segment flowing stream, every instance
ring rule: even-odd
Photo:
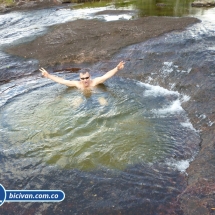
[[[206,11],[205,15],[195,14],[203,21],[182,32],[174,32],[140,44],[127,47],[113,57],[119,60],[123,56],[134,60],[126,64],[139,75],[144,70],[149,71],[149,75],[146,83],[128,78],[114,77],[88,95],[82,93],[75,89],[71,89],[40,77],[32,76],[25,77],[26,73],[30,74],[38,67],[38,63],[35,59],[27,60],[5,54],[2,49],[7,46],[32,40],[37,36],[45,33],[51,25],[81,18],[88,19],[96,18],[109,20],[118,19],[129,19],[136,16],[134,12],[114,17],[95,17],[94,13],[105,9],[99,6],[89,10],[84,8],[73,10],[58,8],[44,9],[27,12],[16,12],[0,15],[1,20],[0,27],[1,60],[0,67],[1,81],[6,77],[21,77],[0,86],[1,97],[0,104],[0,154],[1,166],[0,173],[1,183],[8,189],[62,189],[66,195],[65,200],[59,204],[47,203],[13,203],[4,210],[18,211],[23,214],[33,211],[34,214],[151,214],[163,213],[168,214],[183,214],[178,205],[176,198],[186,186],[186,169],[198,153],[200,140],[198,132],[195,130],[181,104],[189,100],[189,96],[179,94],[175,89],[174,83],[169,83],[171,91],[156,85],[156,77],[166,79],[174,73],[178,78],[189,73],[195,63],[199,63],[202,53],[211,61],[215,51],[215,37],[213,17],[215,13],[214,9]],[[65,74],[61,72],[57,75],[71,79],[78,79],[78,74]],[[185,53],[195,53],[196,49],[200,51],[187,59],[183,58]],[[95,71],[99,70],[101,63],[97,63],[90,68]],[[43,18],[49,13],[48,19]],[[151,62],[152,54],[155,60]]]

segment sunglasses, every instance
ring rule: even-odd
[[[89,77],[84,77],[86,78],[81,78],[79,79],[84,80],[87,79],[85,80],[89,79]]]

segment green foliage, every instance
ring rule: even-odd
[[[3,4],[7,6],[10,6],[15,4],[13,0],[0,0],[0,4]]]

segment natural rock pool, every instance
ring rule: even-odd
[[[151,211],[152,215],[157,210],[158,205],[163,204],[161,211],[166,211],[166,207],[171,207],[171,211],[180,211],[177,206],[176,197],[181,191],[184,186],[184,172],[198,151],[200,141],[198,133],[193,127],[181,105],[185,98],[178,93],[130,79],[114,77],[102,86],[97,88],[88,96],[75,89],[70,89],[45,79],[26,79],[6,89],[5,96],[1,101],[0,132],[1,141],[2,171],[7,180],[2,183],[21,188],[48,189],[60,187],[66,194],[66,199],[60,204],[66,204],[63,211],[57,213],[64,214],[75,210],[79,213],[108,214],[112,211],[130,211],[137,214],[141,211]],[[66,78],[77,79],[78,75],[71,75]],[[70,202],[77,205],[70,210]],[[49,205],[48,210],[53,211],[53,205]],[[44,211],[42,204],[39,211]],[[81,208],[81,203],[87,206]],[[37,206],[32,204],[31,208]]]
[[[7,94],[14,94],[14,90],[19,94],[11,98],[3,106],[1,110],[1,132],[3,141],[2,148],[6,157],[11,157],[11,162],[17,163],[17,161],[24,159],[24,164],[35,163],[53,165],[57,168],[70,169],[91,170],[103,168],[120,169],[122,170],[135,164],[144,163],[155,163],[157,162],[168,163],[180,162],[182,160],[192,160],[198,149],[198,135],[186,116],[185,112],[181,106],[180,101],[180,95],[176,92],[166,90],[162,88],[127,79],[119,78],[115,78],[107,83],[103,88],[98,88],[90,95],[85,95],[75,89],[71,89],[55,84],[47,84],[47,80],[32,81],[11,89]]]
[[[117,62],[122,58],[127,60],[125,69],[120,75],[124,77],[114,77],[90,94],[86,95],[75,89],[70,89],[52,82],[37,75],[23,77],[26,71],[30,75],[38,66],[38,62],[32,58],[27,60],[1,53],[1,70],[7,72],[1,74],[4,80],[4,74],[14,78],[18,73],[21,77],[1,85],[0,116],[0,137],[1,183],[8,189],[62,189],[66,195],[65,200],[59,204],[47,203],[5,203],[0,210],[5,214],[19,213],[60,214],[183,214],[176,197],[186,188],[186,169],[199,151],[200,138],[199,133],[191,123],[187,113],[182,107],[186,103],[194,100],[188,95],[194,93],[185,90],[183,94],[177,91],[180,87],[176,84],[177,80],[190,80],[189,75],[195,72],[195,65],[204,66],[204,62],[199,62],[203,54],[207,62],[211,62],[211,66],[206,67],[206,72],[211,72],[212,60],[214,53],[214,24],[209,19],[185,31],[173,33],[136,45],[131,46],[116,54],[113,58]],[[22,16],[33,17],[29,12],[15,13],[1,15],[6,20],[3,22],[1,46],[4,47],[11,43],[22,43],[22,39],[42,34],[48,21],[41,28],[22,21]],[[102,66],[110,62],[101,62],[90,66],[94,77],[98,75]],[[59,17],[68,17],[68,10],[50,10],[52,20],[60,13]],[[78,74],[69,74],[63,71],[57,74],[68,79],[78,79]],[[209,127],[214,123],[209,119],[209,111],[204,115],[196,115],[207,122]],[[38,13],[47,14],[48,10],[33,13],[39,22]],[[4,27],[12,23],[11,30]],[[18,30],[13,33],[13,25]],[[159,83],[170,90],[158,86]],[[16,23],[22,23],[23,31],[21,27]],[[213,107],[209,104],[208,109]]]

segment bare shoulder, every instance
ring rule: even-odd
[[[91,85],[93,87],[103,83],[105,81],[103,77],[103,76],[99,77],[98,77],[92,80]]]
[[[82,86],[80,82],[81,81],[72,81],[75,86],[76,87],[80,89]]]
[[[75,87],[80,88],[81,86],[79,82],[80,81],[66,80],[65,79],[64,84],[70,87]]]

